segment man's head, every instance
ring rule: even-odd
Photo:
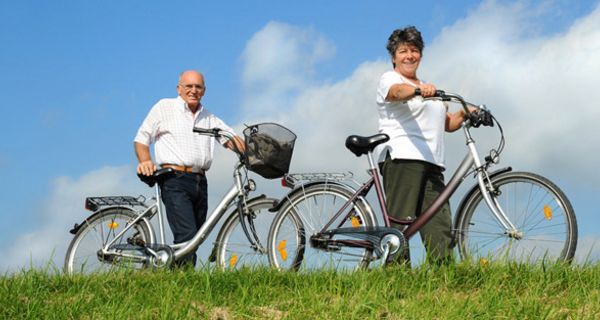
[[[187,103],[189,107],[194,108],[198,107],[201,99],[204,94],[206,89],[204,80],[204,76],[200,73],[193,70],[189,70],[181,73],[177,87],[177,91],[180,97]]]

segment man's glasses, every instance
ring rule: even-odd
[[[204,90],[205,88],[205,86],[196,84],[188,84],[182,85],[184,84],[178,84],[182,87],[187,91],[192,91],[190,90],[197,89],[199,91]]]

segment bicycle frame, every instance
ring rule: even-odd
[[[320,233],[323,233],[330,228],[331,224],[342,214],[347,207],[355,201],[358,197],[366,195],[374,184],[376,191],[378,200],[383,217],[385,227],[390,227],[392,222],[398,224],[407,226],[402,232],[406,239],[410,239],[428,222],[435,216],[440,208],[445,204],[458,188],[464,180],[469,171],[474,167],[476,173],[477,183],[487,205],[500,224],[506,229],[506,233],[512,237],[518,238],[522,236],[515,226],[508,218],[494,198],[489,194],[494,191],[487,170],[487,163],[483,164],[470,133],[471,124],[468,118],[462,123],[462,128],[466,138],[468,151],[444,189],[427,209],[417,218],[413,220],[402,220],[391,217],[387,211],[385,197],[379,176],[379,170],[373,158],[373,152],[371,151],[366,154],[370,165],[368,170],[370,177],[339,210],[327,224],[321,229]],[[467,107],[465,101],[459,96],[451,94],[444,94],[448,97],[458,100],[463,106],[466,112],[470,112]],[[343,243],[347,245],[360,245],[364,241],[344,240]],[[350,216],[348,212],[342,222]]]

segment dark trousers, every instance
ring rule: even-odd
[[[388,157],[384,162],[380,164],[386,200],[388,214],[394,218],[405,219],[409,217],[415,218],[420,216],[422,212],[428,208],[445,187],[443,174],[440,167],[424,161],[393,159]],[[428,261],[436,263],[445,263],[453,261],[453,244],[451,232],[452,225],[450,207],[449,202],[446,202],[432,219],[419,230],[420,234],[426,250]],[[399,254],[397,262],[410,264],[410,255],[408,251]],[[398,228],[402,226],[393,225]]]
[[[180,243],[185,242],[193,238],[205,221],[207,212],[207,182],[206,177],[202,174],[187,173],[176,171],[173,176],[168,178],[161,183],[161,197],[166,210],[167,219],[174,237],[174,243]],[[194,249],[193,253],[187,255],[174,264],[177,266],[188,264],[195,266],[197,257]]]

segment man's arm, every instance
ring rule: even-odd
[[[138,142],[134,142],[134,149],[139,162],[137,169],[137,173],[142,174],[148,176],[152,175],[156,171],[156,167],[152,160],[150,153],[150,148],[146,145]]]
[[[229,149],[235,152],[239,151],[238,150],[242,153],[246,152],[245,151],[245,145],[244,141],[241,137],[237,136],[235,136],[233,142],[230,140],[225,143],[224,146]],[[234,148],[234,144],[235,142],[235,146]],[[237,149],[235,148],[236,146],[237,148]]]

